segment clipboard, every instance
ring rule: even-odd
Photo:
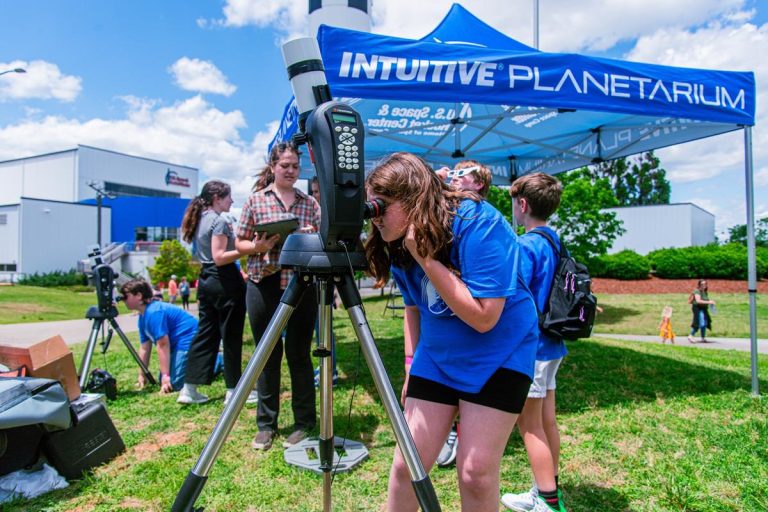
[[[254,227],[256,233],[267,233],[267,236],[271,236],[278,233],[282,241],[291,233],[295,231],[299,228],[298,218],[294,216],[275,221],[259,224]]]

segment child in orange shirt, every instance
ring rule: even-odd
[[[671,319],[673,308],[669,306],[666,306],[663,308],[661,321],[659,326],[661,341],[664,345],[669,338],[671,344],[675,344],[675,336],[671,324]]]

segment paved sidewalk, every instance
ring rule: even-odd
[[[688,342],[687,335],[676,336],[675,340],[677,346],[687,346],[706,349],[735,350],[751,352],[751,343],[749,338],[721,338],[719,337],[707,338],[707,343],[698,343],[692,344]],[[660,338],[657,336],[593,333],[592,337],[613,339],[638,342],[650,342],[660,344]],[[757,347],[759,353],[768,353],[768,340],[762,339],[757,339]]]
[[[27,346],[60,334],[65,342],[70,345],[87,341],[93,325],[91,320],[83,319],[43,322],[0,325],[0,343],[21,346]],[[115,319],[125,334],[138,331],[136,313],[121,314]],[[363,288],[359,290],[362,297],[380,296],[383,292],[369,288]],[[189,313],[197,316],[197,303],[190,303]]]
[[[66,344],[70,345],[87,341],[93,326],[92,320],[84,319],[43,322],[0,325],[0,343],[10,345],[27,346],[60,334]],[[138,330],[136,313],[121,314],[115,319],[121,330],[127,334]],[[190,304],[190,313],[197,316],[197,303]]]

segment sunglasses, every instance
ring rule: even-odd
[[[452,179],[459,178],[476,171],[480,170],[480,166],[471,166],[473,167],[468,167],[460,169],[453,169],[448,171],[447,179]]]

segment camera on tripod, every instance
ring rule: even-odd
[[[114,271],[108,264],[104,263],[100,247],[96,245],[90,248],[88,256],[93,262],[92,272],[94,285],[96,290],[98,310],[102,313],[110,312],[114,308],[114,303],[122,300],[122,296],[115,296],[114,292],[116,275]]]

